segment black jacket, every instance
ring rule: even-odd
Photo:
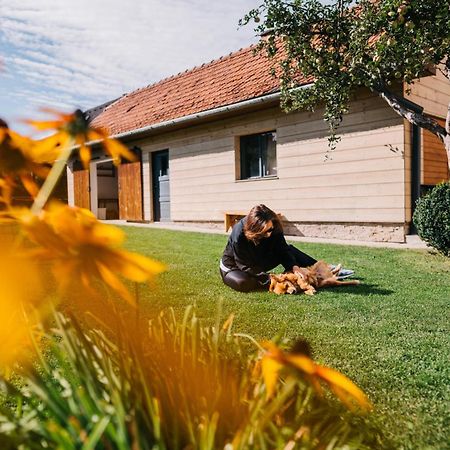
[[[260,277],[281,263],[286,271],[291,271],[295,263],[294,257],[290,250],[283,233],[274,231],[270,237],[263,238],[257,245],[245,237],[243,229],[246,218],[243,218],[234,226],[230,235],[222,257],[222,261],[223,265],[230,269],[238,269],[256,277]]]

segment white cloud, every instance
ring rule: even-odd
[[[215,0],[170,0],[76,0],[0,0],[0,43],[6,72],[0,74],[0,82],[9,76],[8,90],[0,89],[0,116],[10,113],[3,105],[12,105],[11,96],[17,100],[58,105],[90,107],[117,97],[122,94],[216,58],[256,42],[251,25],[238,30],[238,20],[249,10],[259,4],[259,0],[230,0],[226,2]],[[9,96],[8,101],[4,101],[5,94]],[[11,75],[15,80],[11,85]],[[29,104],[23,108],[29,110]]]

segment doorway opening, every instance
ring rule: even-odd
[[[97,174],[97,217],[101,220],[114,220],[119,219],[119,206],[118,171],[111,160],[96,164]]]

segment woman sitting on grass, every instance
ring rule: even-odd
[[[233,228],[220,262],[220,272],[224,284],[237,291],[244,292],[267,289],[270,281],[268,272],[280,264],[284,267],[286,272],[299,272],[301,267],[308,267],[317,262],[314,258],[302,252],[292,245],[287,244],[284,236],[281,222],[277,214],[265,205],[261,204],[253,207],[246,217],[240,220]],[[353,271],[341,269],[339,279],[352,275]]]

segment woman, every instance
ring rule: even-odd
[[[242,292],[247,292],[262,289],[267,289],[270,278],[266,272],[281,264],[287,272],[293,272],[300,271],[300,267],[307,267],[312,265],[317,261],[286,242],[278,215],[266,206],[261,204],[253,207],[247,216],[240,220],[233,228],[220,263],[220,272],[224,283],[233,289]],[[342,279],[353,275],[354,271],[347,269],[341,269],[338,278]]]
[[[224,283],[236,291],[247,292],[266,288],[269,281],[269,276],[266,272],[281,264],[286,271],[299,271],[299,267],[306,267],[314,264],[316,260],[286,242],[279,217],[265,205],[261,204],[252,208],[248,215],[239,221],[233,228],[220,263],[220,272]]]

